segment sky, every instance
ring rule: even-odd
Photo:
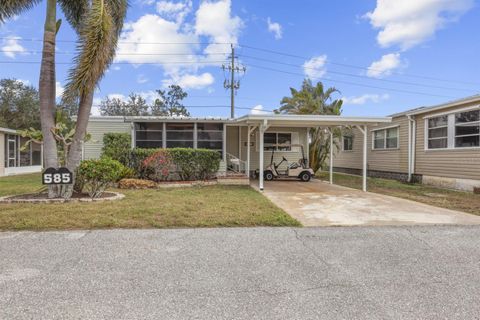
[[[247,70],[236,75],[241,85],[236,94],[236,116],[252,113],[268,112],[279,107],[281,99],[290,94],[290,87],[299,88],[304,78],[310,78],[314,83],[320,81],[327,87],[334,87],[340,91],[333,97],[344,100],[343,114],[349,116],[385,116],[416,107],[433,105],[479,93],[480,45],[478,38],[480,7],[477,0],[354,0],[332,1],[306,0],[293,1],[263,0],[192,0],[174,1],[132,0],[119,43],[115,60],[99,84],[94,98],[93,115],[99,114],[98,105],[105,97],[125,99],[131,92],[139,93],[150,103],[156,96],[155,90],[163,89],[172,84],[179,84],[188,94],[185,104],[192,116],[230,116],[230,93],[224,86],[224,81],[229,78],[228,72],[222,71],[222,65],[227,65],[232,44],[235,48],[236,63]],[[0,25],[0,78],[15,78],[38,87],[40,52],[46,0],[38,5]],[[57,36],[57,95],[60,99],[75,52],[76,34],[64,19]],[[59,18],[63,18],[59,9]]]

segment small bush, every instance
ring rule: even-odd
[[[105,190],[114,183],[118,181],[122,178],[122,172],[125,172],[125,168],[119,161],[104,157],[97,160],[85,160],[81,162],[77,172],[77,179],[81,179],[83,182],[83,187],[88,193],[91,198],[99,198]]]
[[[162,149],[150,149],[136,148],[129,151],[129,162],[128,166],[134,171],[135,177],[140,178],[146,178],[152,172],[148,172],[149,169],[144,167],[143,163],[145,159]]]
[[[104,135],[103,140],[102,156],[111,158],[118,161],[124,165],[129,165],[131,146],[131,135],[127,133],[108,133]]]
[[[156,183],[150,180],[138,179],[123,179],[119,181],[118,186],[121,189],[143,189],[154,188],[156,187]]]
[[[164,149],[160,149],[150,156],[145,159],[142,164],[143,171],[146,173],[146,177],[151,180],[158,182],[168,180],[169,177],[172,171],[172,160],[170,150]]]

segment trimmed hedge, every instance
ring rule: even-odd
[[[136,171],[138,177],[145,178],[156,176],[151,160],[146,167],[144,163],[147,158],[151,158],[156,153],[160,151],[165,155],[169,156],[172,164],[172,168],[165,180],[181,180],[185,181],[192,180],[204,180],[214,177],[219,168],[221,159],[220,154],[216,151],[205,149],[177,148],[163,149],[146,149],[136,148],[130,151],[130,157],[129,166]]]
[[[106,133],[103,138],[102,156],[108,157],[118,161],[124,165],[129,165],[129,157],[131,150],[131,135],[127,133]]]

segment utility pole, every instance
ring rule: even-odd
[[[230,63],[228,66],[222,65],[223,72],[228,71],[230,74],[230,80],[225,79],[224,84],[224,89],[230,89],[231,107],[231,118],[235,118],[235,96],[236,92],[240,87],[240,80],[235,80],[235,74],[246,73],[246,67],[242,65],[236,64],[235,60],[239,58],[235,54],[235,48],[233,44],[231,44],[231,48]]]

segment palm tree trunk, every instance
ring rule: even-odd
[[[70,171],[74,173],[74,181],[75,179],[75,173],[76,169],[79,165],[81,160],[82,151],[82,147],[86,134],[90,114],[93,101],[94,90],[89,90],[89,92],[84,95],[80,98],[79,105],[79,109],[76,123],[75,132],[72,143],[69,148],[68,157],[66,161],[66,166]],[[63,189],[63,197],[68,198],[72,196],[73,190],[73,184]]]
[[[56,27],[56,0],[47,0],[47,6],[46,17],[44,29],[44,35],[42,57],[39,84],[40,108],[40,115],[43,138],[44,164],[46,168],[52,167],[56,168],[58,165],[57,144],[51,130],[55,125],[55,120],[54,116],[56,103],[55,80],[55,49]],[[49,198],[58,197],[58,188],[54,186],[49,186],[48,194]]]

